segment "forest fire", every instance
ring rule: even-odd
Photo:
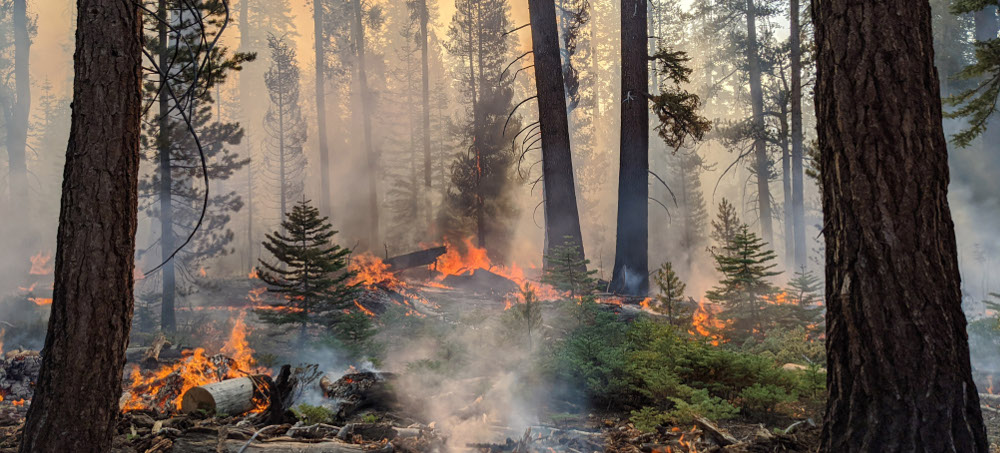
[[[52,257],[51,252],[39,252],[39,253],[30,257],[31,267],[28,274],[35,275],[48,275],[52,273],[54,269],[54,264],[50,264]]]
[[[253,374],[267,374],[267,370],[258,366],[253,358],[253,350],[249,346],[247,340],[248,330],[243,316],[236,318],[229,338],[220,350],[220,354],[208,357],[204,348],[197,348],[176,363],[162,366],[158,369],[142,373],[137,365],[132,370],[128,379],[130,383],[121,406],[124,412],[147,409],[165,412],[175,412],[180,409],[181,399],[185,392],[191,388],[229,379],[242,377]],[[264,407],[258,407],[254,411],[261,411]]]
[[[781,292],[770,296],[766,296],[763,298],[766,303],[770,305],[785,305],[794,304],[794,301],[789,298],[787,292]]]
[[[393,290],[405,287],[406,283],[399,279],[389,270],[389,266],[381,259],[369,253],[365,253],[353,259],[349,267],[350,270],[355,273],[355,277],[347,284],[354,285],[359,285],[369,289],[373,289],[380,286]]]
[[[718,332],[726,327],[726,323],[715,316],[722,311],[720,307],[713,305],[703,300],[698,302],[698,308],[693,315],[692,320],[692,329],[687,332],[692,335],[698,335],[709,339],[712,345],[717,346],[722,342],[722,338]]]
[[[523,269],[515,263],[508,266],[496,265],[492,263],[485,248],[481,248],[474,245],[471,239],[467,238],[463,240],[463,247],[459,247],[450,242],[446,242],[447,252],[440,256],[435,263],[435,269],[441,274],[436,278],[440,282],[450,276],[472,275],[476,270],[483,270],[488,271],[514,282],[519,287],[524,289],[526,284],[530,284],[536,298],[542,301],[552,301],[564,298],[566,294],[549,285],[529,282]]]
[[[53,300],[52,298],[30,297],[27,299],[38,306],[47,306],[52,304]]]

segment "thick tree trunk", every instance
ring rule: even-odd
[[[542,161],[544,185],[544,208],[547,255],[552,247],[573,246],[579,250],[581,260],[584,253],[576,194],[569,133],[564,80],[562,69],[554,0],[529,0],[528,4],[531,24],[536,88],[538,99],[542,152]]]
[[[621,111],[620,162],[617,225],[616,254],[610,291],[619,294],[642,296],[648,292],[648,160],[649,128],[647,99],[648,87],[647,65],[648,61],[646,0],[621,0],[621,94],[622,98]]]
[[[807,266],[807,254],[805,232],[804,203],[803,136],[802,108],[801,53],[800,37],[801,33],[800,20],[800,0],[791,0],[790,15],[791,77],[790,99],[791,121],[791,160],[792,182],[792,227],[795,269],[801,269]]]
[[[370,226],[368,247],[373,250],[380,243],[379,208],[377,187],[378,171],[378,156],[375,152],[372,144],[371,113],[368,103],[371,99],[368,90],[366,62],[365,35],[363,21],[363,6],[360,0],[354,0],[354,17],[353,30],[357,61],[357,72],[359,85],[361,118],[363,127],[363,138],[365,145],[364,151],[366,155],[369,186],[369,204]]]
[[[29,57],[31,43],[27,23],[26,0],[13,0],[12,11],[14,38],[14,60],[15,98],[13,106],[13,113],[6,126],[6,148],[9,160],[9,177],[10,193],[14,202],[22,201],[27,193],[26,143],[30,118],[31,95],[30,88]]]
[[[754,0],[746,0],[747,14],[747,37],[746,56],[749,66],[749,79],[753,119],[754,141],[755,170],[757,182],[758,212],[762,238],[766,243],[773,244],[773,234],[769,180],[769,162],[765,137],[763,94],[761,78],[760,56],[758,49],[756,18],[756,5]]]
[[[931,12],[928,1],[894,0],[861,3],[854,0],[822,0],[814,3],[818,65],[816,99],[825,214],[828,378],[829,397],[822,439],[823,452],[986,452],[988,447],[975,384],[972,379],[965,317],[963,313],[955,234],[947,197],[949,174],[938,78],[932,45]]]
[[[158,127],[157,148],[159,160],[158,164],[159,182],[158,194],[160,206],[159,220],[161,235],[160,243],[161,259],[166,260],[175,250],[172,214],[172,172],[170,138],[171,122],[169,116],[170,104],[165,88],[159,97]],[[176,331],[175,303],[176,285],[176,271],[173,259],[169,260],[162,266],[161,327],[166,332]],[[157,25],[159,45],[158,54],[158,67],[168,68],[170,55],[168,47],[167,25],[161,20]],[[157,16],[168,20],[167,0],[159,0]],[[167,83],[161,75],[160,84]]]
[[[319,210],[326,215],[330,215],[332,207],[330,183],[330,162],[327,129],[325,84],[326,80],[325,70],[326,64],[326,58],[325,54],[326,46],[325,34],[323,32],[324,23],[323,8],[320,0],[314,0],[313,5],[315,61],[315,83],[317,118],[317,127],[320,164],[320,180],[321,186],[320,203]]]
[[[119,409],[123,369],[133,309],[133,280],[137,201],[141,102],[142,34],[140,9],[136,3],[113,0],[78,0],[74,92],[71,129],[65,165],[55,267],[54,297],[43,354],[44,358],[27,418],[20,448],[21,453],[109,452]]]

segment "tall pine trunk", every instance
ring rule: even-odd
[[[852,0],[825,0],[814,2],[818,68],[816,102],[821,160],[826,249],[827,343],[829,396],[822,438],[823,452],[987,452],[988,446],[976,388],[972,378],[954,227],[947,198],[949,179],[948,154],[943,130],[939,80],[935,66],[929,1],[889,0],[862,3]]]
[[[324,22],[322,0],[314,0],[313,5],[315,61],[315,84],[318,140],[320,163],[320,179],[321,189],[319,210],[323,213],[329,214],[332,208],[330,182],[330,164],[327,128],[326,105],[326,94],[325,90],[326,78],[325,72],[326,62],[325,52],[326,48],[325,34],[323,32]]]
[[[785,269],[792,269],[794,261],[794,235],[792,231],[794,227],[793,212],[794,197],[791,178],[791,164],[789,132],[789,105],[785,102],[781,102],[779,107],[780,139],[782,154],[782,181],[784,234],[783,238],[785,253]]]
[[[282,84],[278,92],[278,118],[279,122],[278,127],[279,142],[278,146],[279,156],[279,208],[280,210],[278,218],[283,220],[288,213],[287,206],[287,189],[289,183],[286,176],[286,168],[285,129],[284,120],[285,106],[283,97],[285,85]],[[284,80],[282,73],[282,66],[278,64],[278,80]]]
[[[14,203],[24,202],[24,197],[27,193],[26,145],[29,126],[31,98],[29,65],[30,47],[31,42],[28,30],[26,4],[26,0],[13,0],[12,12],[14,39],[14,66],[15,98],[13,108],[13,113],[6,126],[6,148],[9,160],[9,180],[11,198]]]
[[[575,187],[568,123],[566,96],[562,69],[554,0],[528,0],[529,9],[538,100],[541,137],[544,190],[544,207],[547,254],[555,247],[571,246],[579,250],[581,260],[584,253]]]
[[[364,150],[366,157],[369,186],[369,212],[370,218],[369,249],[374,249],[380,243],[379,220],[379,208],[377,187],[378,171],[378,157],[373,148],[370,112],[370,107],[368,103],[371,99],[368,90],[366,62],[365,35],[363,21],[363,9],[362,0],[354,0],[354,20],[353,27],[354,43],[356,47],[357,71],[359,85],[361,118],[363,127],[363,138],[365,145]]]
[[[800,0],[791,0],[790,11],[790,53],[791,89],[790,87],[791,140],[792,202],[792,224],[794,255],[794,261],[796,269],[803,269],[807,264],[807,251],[805,233],[804,194],[803,140],[801,58]]]
[[[427,0],[419,0],[420,28],[421,67],[422,81],[422,111],[423,131],[422,142],[423,150],[424,184],[427,189],[431,188],[432,184],[431,145],[430,119],[431,121],[430,103],[429,41],[428,32],[429,13],[427,4]],[[428,208],[428,217],[430,212]]]
[[[256,267],[255,250],[258,244],[254,241],[253,228],[254,219],[253,214],[253,148],[249,129],[247,129],[243,140],[244,150],[250,162],[247,166],[247,179],[248,185],[246,198],[247,208],[247,248],[248,264],[250,271]],[[251,52],[251,30],[248,16],[249,12],[249,0],[239,0],[239,18],[238,27],[240,34],[240,40],[239,51],[244,52]],[[242,71],[238,73],[239,83],[238,87],[240,102],[244,107],[241,121],[244,126],[251,123],[249,114],[244,103],[248,103],[250,99],[250,81],[248,75]]]
[[[142,46],[142,18],[138,4],[116,0],[78,0],[74,90],[71,127],[65,162],[55,264],[53,300],[41,367],[19,448],[21,453],[109,452],[118,419],[124,362],[133,310],[133,281],[140,137]]]
[[[754,0],[746,0],[747,13],[747,35],[746,56],[749,67],[749,79],[752,109],[752,118],[754,138],[753,142],[757,183],[758,210],[762,239],[769,244],[773,244],[773,234],[769,180],[769,164],[765,134],[763,95],[760,55],[758,48],[756,17],[756,6]]]
[[[622,99],[621,112],[620,163],[618,198],[616,253],[610,290],[614,293],[641,296],[648,292],[648,163],[649,127],[647,102],[648,86],[647,12],[645,0],[621,0],[621,93]]]
[[[159,184],[158,193],[160,206],[159,221],[161,233],[160,245],[161,259],[166,260],[175,250],[175,241],[173,227],[172,184],[172,171],[170,137],[171,122],[169,118],[170,104],[166,89],[162,89],[158,101],[158,135],[157,140]],[[176,268],[172,258],[162,266],[161,309],[161,329],[167,332],[176,331],[175,299],[176,295]],[[158,38],[160,47],[158,51],[158,67],[166,69],[169,65],[170,53],[167,46],[168,42],[167,29],[168,11],[167,0],[159,0],[158,5],[157,16],[163,19],[157,23]],[[167,83],[166,76],[161,75],[160,85]]]

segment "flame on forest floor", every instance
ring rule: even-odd
[[[39,252],[39,253],[29,258],[31,265],[29,272],[32,275],[48,275],[52,273],[54,269],[54,264],[51,264],[52,256],[52,252]]]
[[[700,300],[699,305],[692,318],[692,328],[688,332],[692,335],[698,335],[709,339],[712,345],[717,346],[722,342],[722,338],[719,332],[726,327],[726,323],[716,317],[723,310],[719,306]]]
[[[400,288],[406,287],[406,283],[398,278],[394,273],[389,270],[389,265],[379,258],[369,253],[365,253],[352,259],[348,269],[356,275],[347,283],[350,285],[357,285],[362,286],[368,289],[375,289],[378,285],[393,290]]]
[[[259,273],[257,268],[253,268],[248,274],[248,279],[259,279]]]
[[[4,350],[4,340],[6,331],[6,327],[0,327],[0,352],[1,354]],[[0,401],[2,401],[2,397],[0,397]]]
[[[207,277],[207,270],[203,267],[201,267],[198,272],[200,276],[204,278]]]
[[[218,358],[207,356],[204,348],[198,348],[176,363],[162,366],[156,370],[141,372],[138,366],[133,367],[129,379],[128,398],[121,407],[123,411],[150,409],[173,411],[179,410],[183,394],[191,388],[228,379],[243,377],[249,374],[268,374],[268,370],[257,365],[253,357],[253,350],[247,342],[248,329],[243,314],[236,318],[228,339],[219,352],[230,360],[223,366]],[[264,402],[258,402],[257,407],[251,412],[260,412],[267,408]],[[144,400],[144,396],[154,396],[151,400]],[[169,392],[163,393],[166,386],[170,386]]]
[[[551,301],[565,298],[566,294],[547,284],[543,284],[528,281],[522,268],[515,263],[507,266],[493,264],[485,248],[480,248],[473,244],[471,238],[465,238],[461,247],[446,241],[446,253],[437,258],[435,265],[435,270],[440,273],[436,280],[441,281],[450,276],[470,275],[480,269],[494,273],[514,282],[523,289],[529,282],[538,301]],[[517,297],[523,302],[523,296]]]
[[[360,312],[370,317],[375,317],[375,313],[370,310],[362,305],[356,300],[352,302],[354,303],[354,304],[360,311]]]
[[[987,387],[986,389],[987,393],[992,395],[995,394],[995,389],[993,381],[993,376],[988,374],[987,379]]]
[[[32,302],[38,306],[47,306],[52,304],[53,303],[53,299],[52,298],[30,297],[27,299]]]

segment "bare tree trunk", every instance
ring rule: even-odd
[[[330,214],[332,207],[330,181],[330,164],[327,128],[325,83],[326,79],[325,71],[326,63],[326,58],[325,54],[326,46],[325,34],[323,32],[324,23],[323,10],[321,0],[314,0],[313,5],[315,61],[315,81],[318,141],[320,161],[320,175],[321,191],[319,208],[322,214]]]
[[[142,30],[141,12],[136,3],[113,0],[78,0],[74,92],[71,129],[65,164],[56,257],[54,295],[40,374],[27,416],[20,448],[21,453],[109,452],[118,415],[125,355],[132,318],[141,106]]]
[[[893,0],[860,3],[853,0],[825,0],[814,2],[818,64],[816,99],[825,219],[828,383],[829,395],[821,445],[824,452],[987,452],[988,446],[976,388],[972,378],[965,316],[962,310],[956,239],[947,196],[949,180],[948,155],[943,129],[939,79],[935,67],[929,1]]]
[[[747,26],[748,40],[746,48],[746,55],[749,65],[749,76],[753,121],[755,168],[757,180],[758,211],[762,237],[765,242],[773,245],[773,233],[769,183],[769,162],[766,148],[763,103],[763,92],[761,78],[760,57],[758,49],[756,17],[756,6],[754,0],[746,0],[747,12]]]
[[[279,217],[278,215],[279,222],[284,219],[289,211],[287,209],[287,190],[289,183],[286,177],[285,138],[286,133],[284,123],[285,104],[283,100],[284,86],[278,90],[278,116],[279,124],[278,128],[279,142],[278,146],[279,154]],[[283,80],[282,69],[282,65],[278,65],[278,80]]]
[[[649,127],[647,103],[648,85],[647,13],[645,0],[621,0],[621,92],[622,98],[621,113],[620,162],[617,225],[616,255],[610,291],[620,294],[642,296],[648,292],[648,163]]]
[[[369,248],[374,249],[380,243],[379,208],[377,187],[378,171],[378,156],[375,152],[372,143],[372,138],[370,110],[368,103],[371,99],[368,91],[366,61],[365,36],[363,21],[363,9],[362,0],[355,0],[353,32],[356,49],[358,80],[359,78],[360,106],[366,155],[369,186],[369,205],[370,215]]]
[[[13,107],[13,114],[7,123],[6,132],[6,148],[9,160],[9,176],[10,193],[13,201],[22,203],[27,192],[26,144],[30,118],[31,95],[30,88],[29,58],[30,54],[30,39],[27,23],[26,0],[13,0],[12,12],[14,39],[14,76],[16,97]]]
[[[792,222],[795,267],[802,270],[807,264],[807,250],[805,234],[803,147],[802,99],[800,24],[800,0],[791,0],[790,13],[791,18],[790,33],[791,61],[790,65],[791,75],[790,101],[791,119],[791,160],[792,182]]]
[[[164,88],[159,96],[158,129],[157,146],[158,150],[159,194],[158,194],[160,206],[159,220],[161,233],[160,245],[161,249],[161,259],[166,260],[175,250],[172,214],[172,171],[170,137],[171,122],[169,116],[170,104]],[[176,289],[176,268],[173,260],[168,260],[162,268],[161,317],[161,329],[167,332],[176,331],[175,301]],[[157,24],[159,45],[158,54],[158,67],[166,69],[169,65],[167,26],[163,21],[168,20],[167,0],[159,0],[157,16],[164,19]],[[167,83],[165,76],[161,75],[160,85]]]
[[[576,247],[582,260],[584,253],[576,194],[568,125],[566,97],[560,54],[559,39],[554,0],[528,0],[531,25],[535,72],[536,91],[538,96],[539,116],[541,135],[544,188],[544,208],[547,255],[552,247],[569,246]]]
[[[782,181],[784,233],[783,238],[785,253],[784,265],[787,270],[794,267],[794,235],[792,231],[794,222],[793,217],[793,202],[794,196],[792,192],[790,144],[789,135],[789,107],[784,98],[779,108],[782,158]]]
[[[430,189],[432,185],[431,152],[430,125],[430,92],[429,49],[429,39],[428,32],[429,13],[427,4],[427,0],[420,0],[419,6],[420,22],[422,89],[423,144],[424,162],[424,183],[426,188]]]

